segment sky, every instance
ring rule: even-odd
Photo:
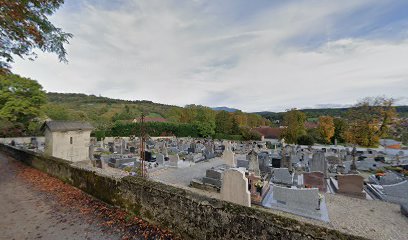
[[[283,111],[290,108],[313,108],[350,106],[365,97],[384,96],[396,98],[400,106],[408,103],[408,0],[344,0],[340,1],[318,0],[253,0],[225,0],[221,1],[185,0],[71,0],[66,2],[50,19],[57,26],[74,35],[67,47],[69,64],[62,63],[52,54],[38,52],[38,59],[32,61],[17,58],[13,66],[13,72],[36,80],[49,92],[83,93],[128,100],[148,100],[160,103],[182,106],[189,104],[199,104],[207,106],[228,106],[248,112],[265,111]]]

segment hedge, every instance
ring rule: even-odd
[[[150,136],[168,136],[173,135],[179,137],[198,137],[199,135],[198,130],[196,126],[192,124],[175,123],[163,122],[149,122],[144,124],[146,133]],[[140,135],[141,125],[140,123],[130,123],[126,124],[120,123],[116,123],[109,132],[106,133],[106,136],[128,136],[133,135],[138,136]]]

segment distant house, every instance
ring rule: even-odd
[[[45,137],[45,146],[44,153],[47,155],[72,161],[78,161],[89,160],[89,154],[90,134],[94,127],[89,123],[85,122],[71,121],[47,121],[42,125],[41,129],[44,133]]]
[[[160,117],[145,117],[144,120],[144,122],[167,122],[167,119]],[[135,118],[132,122],[136,123],[139,122],[140,122],[140,118]]]
[[[401,149],[401,145],[402,143],[392,139],[380,139],[380,145],[384,147],[385,148],[397,149]]]
[[[305,128],[308,129],[313,129],[318,127],[318,123],[316,122],[308,121],[304,123]]]
[[[274,128],[266,126],[261,126],[263,127],[254,128],[253,130],[257,131],[262,136],[266,139],[279,139],[281,134],[283,130],[283,128]]]

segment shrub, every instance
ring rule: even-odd
[[[314,145],[315,141],[313,137],[309,135],[304,135],[300,136],[297,140],[297,144],[301,145],[305,145],[310,146]]]

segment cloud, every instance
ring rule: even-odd
[[[248,111],[279,110],[294,107],[300,108],[322,104],[352,104],[363,96],[385,95],[397,98],[405,96],[408,89],[408,37],[401,33],[397,39],[374,33],[377,28],[384,33],[394,25],[391,19],[369,31],[371,20],[395,10],[389,1],[300,1],[265,1],[249,6],[247,1],[226,1],[221,3],[202,1],[143,1],[122,0],[113,5],[111,1],[88,1],[67,3],[53,18],[54,22],[75,35],[68,47],[69,64],[58,63],[56,57],[48,54],[39,54],[39,58],[34,62],[18,60],[14,66],[15,72],[38,80],[48,91],[69,92],[80,92],[124,99],[145,99],[167,104],[184,105],[193,103],[214,106],[230,106]],[[365,9],[371,10],[360,18],[352,15]],[[398,19],[397,27],[404,23],[403,19]],[[360,30],[366,34],[355,35]]]

